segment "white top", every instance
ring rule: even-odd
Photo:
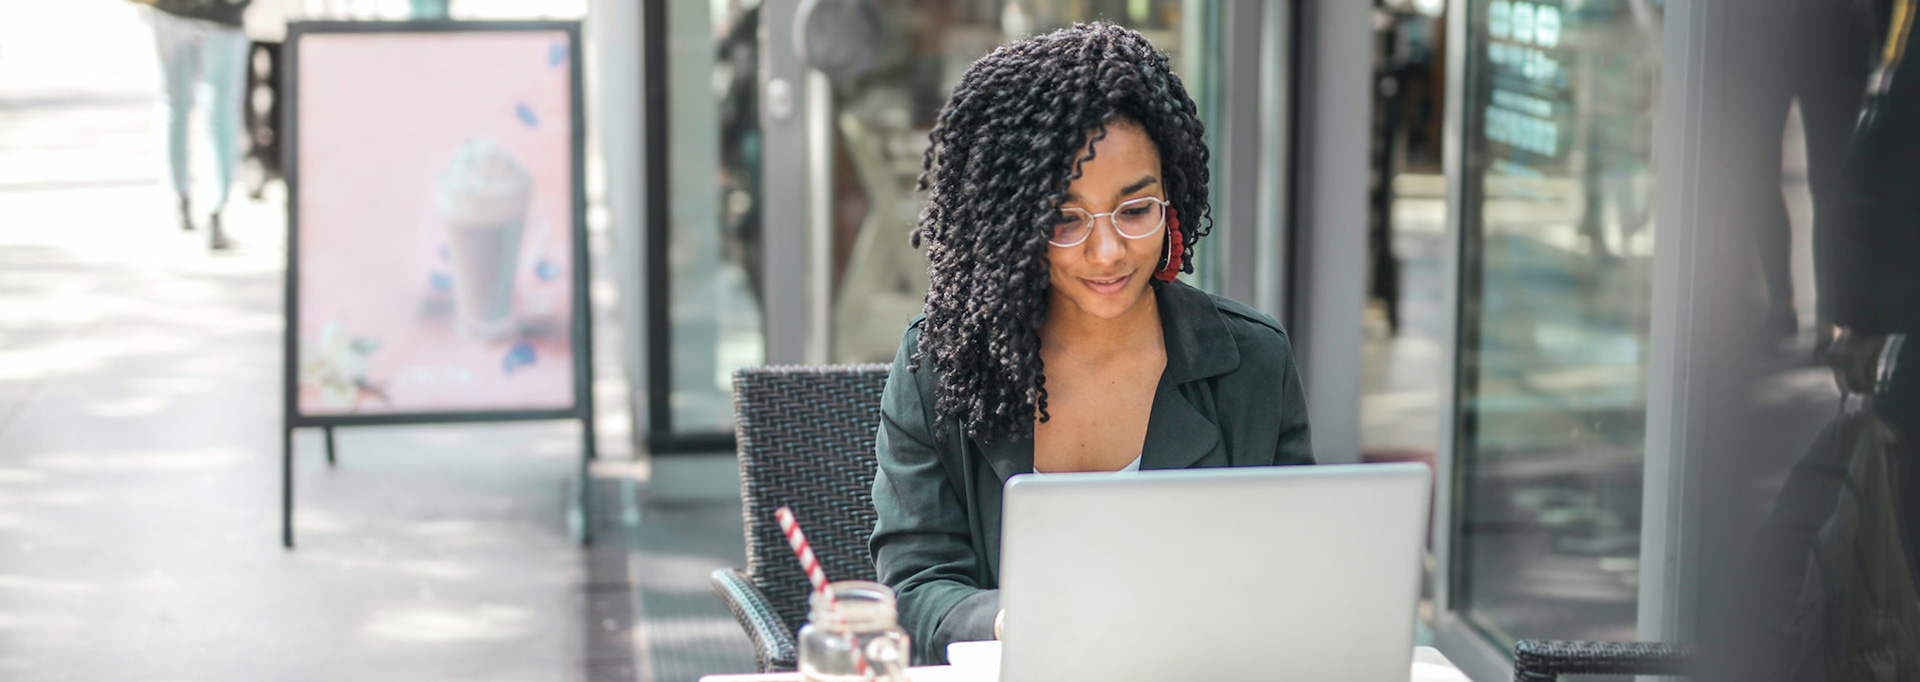
[[[1142,459],[1143,456],[1138,456],[1128,464],[1120,469],[1111,473],[1119,473],[1136,472],[1140,470]],[[1032,475],[1039,476],[1046,476],[1065,472],[1057,472],[1049,473],[1040,471],[1036,469],[1032,471]]]

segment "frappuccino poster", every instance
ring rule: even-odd
[[[563,410],[575,407],[575,287],[573,54],[569,33],[558,30],[309,33],[299,36],[295,114],[297,129],[295,363],[298,414],[316,416]]]

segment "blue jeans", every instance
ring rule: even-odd
[[[410,0],[412,11],[411,17],[416,20],[439,19],[449,19],[449,7],[451,0]]]
[[[167,156],[172,187],[184,202],[192,197],[189,169],[189,119],[195,104],[197,87],[204,83],[209,91],[206,105],[210,142],[214,152],[217,193],[211,212],[217,213],[227,201],[240,151],[241,119],[249,41],[240,28],[153,11],[150,16],[163,77],[163,97],[166,110]]]

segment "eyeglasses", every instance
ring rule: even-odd
[[[1048,242],[1054,246],[1065,248],[1081,245],[1092,233],[1097,218],[1108,217],[1119,235],[1124,238],[1137,240],[1153,236],[1163,227],[1168,201],[1155,197],[1141,197],[1121,203],[1114,211],[1106,213],[1091,213],[1078,207],[1065,207],[1058,210],[1053,227],[1052,237]]]

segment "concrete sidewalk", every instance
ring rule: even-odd
[[[131,4],[114,0],[9,5],[0,19],[0,678],[11,680],[510,680],[637,679],[631,560],[618,528],[593,552],[573,544],[567,527],[568,491],[579,450],[578,425],[561,423],[351,429],[339,431],[340,466],[328,471],[316,432],[298,439],[298,551],[279,547],[284,206],[275,195],[254,203],[237,194],[225,217],[239,248],[227,254],[208,254],[204,232],[180,233],[161,171],[151,43]],[[630,519],[634,474],[622,406],[613,405],[602,423],[602,519]],[[618,365],[603,362],[599,372],[618,381]]]

